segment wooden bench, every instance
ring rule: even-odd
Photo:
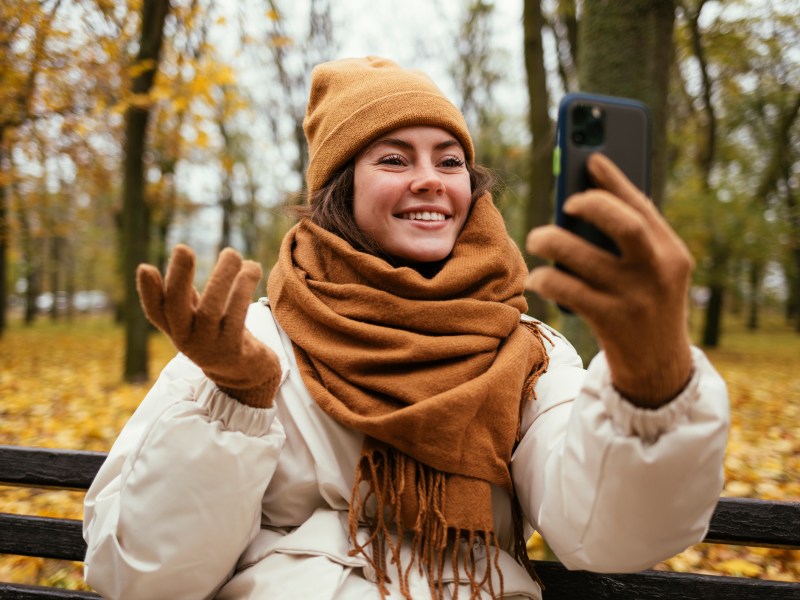
[[[637,573],[609,575],[566,570],[560,563],[537,561],[536,568],[547,588],[544,594],[544,600],[578,600],[586,598],[597,600],[645,599],[650,600],[800,600],[800,582],[796,583],[733,577],[687,574],[649,570]],[[749,499],[721,498],[705,541],[739,545],[800,549],[800,503],[777,502]],[[18,486],[86,490],[106,457],[103,453],[6,446],[0,446],[0,484]],[[80,561],[84,558],[86,547],[82,537],[80,520],[0,513],[0,553]],[[101,598],[95,593],[0,582],[0,600],[75,599]]]

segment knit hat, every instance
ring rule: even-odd
[[[473,145],[464,117],[455,105],[447,98],[428,76],[420,71],[405,69],[388,59],[370,56],[365,58],[343,59],[320,64],[313,69],[311,76],[311,87],[304,125],[310,156],[306,176],[309,195],[317,191],[348,161],[374,139],[397,128],[424,125],[441,127],[454,135],[463,147],[468,162],[472,164],[474,157]]]

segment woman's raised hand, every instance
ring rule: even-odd
[[[171,339],[176,348],[194,362],[222,390],[240,402],[255,407],[270,407],[280,379],[281,369],[276,355],[245,328],[245,318],[252,295],[263,275],[260,266],[254,261],[244,261],[237,252],[229,248],[222,251],[202,295],[193,287],[195,255],[188,246],[178,245],[174,248],[164,281],[158,270],[153,265],[141,264],[137,270],[137,286],[144,311],[148,319]]]
[[[607,157],[593,153],[588,162],[589,172],[597,188],[573,195],[564,205],[565,212],[593,224],[614,240],[621,252],[621,256],[615,256],[553,224],[537,228],[529,232],[526,245],[528,252],[562,263],[571,273],[549,266],[533,269],[526,282],[527,288],[545,298],[553,300],[583,316],[595,332],[606,355],[615,387],[627,398],[637,405],[654,408],[668,401],[683,389],[693,372],[687,325],[687,294],[694,262],[686,246],[653,205]]]

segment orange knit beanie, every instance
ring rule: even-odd
[[[320,64],[313,69],[311,76],[311,87],[304,125],[309,151],[309,165],[306,176],[309,196],[318,190],[348,161],[370,142],[381,135],[401,127],[425,125],[441,127],[452,133],[462,145],[469,163],[474,161],[473,145],[464,117],[455,105],[449,101],[429,77],[420,71],[405,69],[387,59],[371,56],[366,58],[344,59]]]

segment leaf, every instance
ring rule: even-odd
[[[755,577],[761,574],[763,568],[746,560],[740,559],[732,559],[720,563],[716,566],[717,570],[732,576]]]

